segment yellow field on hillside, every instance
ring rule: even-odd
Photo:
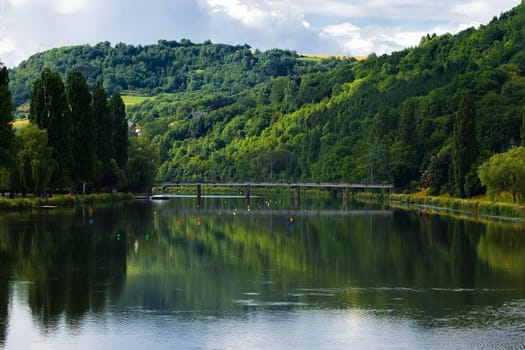
[[[367,58],[367,56],[359,56],[333,55],[313,54],[299,54],[299,56],[312,59],[326,59],[330,58],[343,59],[349,59],[354,58],[357,60],[363,60]]]
[[[151,96],[142,95],[134,94],[132,95],[122,94],[122,99],[126,107],[135,105],[139,104],[144,101],[151,98]]]

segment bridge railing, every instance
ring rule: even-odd
[[[375,183],[352,183],[330,182],[257,182],[253,181],[239,182],[178,182],[167,181],[163,182],[156,182],[152,185],[156,186],[175,187],[212,186],[235,187],[244,187],[248,186],[259,187],[303,187],[326,188],[360,188],[365,189],[369,188],[382,189],[392,189],[395,187],[391,184]]]

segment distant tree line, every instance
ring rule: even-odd
[[[178,41],[159,40],[156,45],[136,46],[120,43],[113,46],[108,42],[102,42],[93,46],[87,45],[59,48],[36,54],[11,71],[13,98],[16,106],[28,101],[32,83],[46,67],[60,73],[64,80],[68,72],[75,70],[82,73],[91,88],[99,80],[110,92],[116,89],[137,91],[152,95],[164,92],[185,92],[190,91],[238,93],[255,86],[274,77],[305,73],[309,70],[326,70],[326,64],[320,65],[316,60],[303,60],[293,51],[275,49],[263,52],[251,49],[249,45],[236,45],[214,44],[209,41],[202,43],[193,43],[189,40],[184,39]]]

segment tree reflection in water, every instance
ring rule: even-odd
[[[0,222],[0,344],[5,341],[9,315],[9,281],[27,281],[27,304],[42,330],[53,330],[62,322],[72,329],[78,328],[86,314],[110,314],[133,308],[164,313],[183,318],[198,315],[241,316],[256,310],[305,308],[334,309],[356,308],[413,320],[425,326],[441,319],[464,315],[478,308],[500,306],[521,296],[525,287],[524,240],[521,225],[506,223],[483,223],[433,215],[371,210],[357,212],[336,210],[324,211],[320,209],[296,211],[278,208],[242,210],[223,202],[214,208],[191,209],[175,201],[161,205],[145,202],[114,208],[75,209],[43,212],[1,214]],[[483,315],[476,315],[476,322],[482,322]]]

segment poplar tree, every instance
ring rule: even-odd
[[[107,93],[100,82],[96,82],[93,88],[92,104],[93,118],[96,128],[97,149],[96,150],[97,159],[101,162],[103,167],[108,167],[113,153],[113,147],[112,132],[113,128],[111,115],[109,110]]]
[[[415,129],[416,129],[415,106],[415,102],[412,100],[406,100],[403,105],[403,110],[400,118],[396,140],[392,145],[390,149],[391,162],[390,167],[391,176],[395,186],[399,188],[406,187],[415,176],[417,173],[417,156],[415,144],[416,140]]]
[[[12,126],[13,118],[13,109],[11,94],[9,87],[9,77],[7,68],[0,63],[0,168],[11,168],[13,160],[14,142],[15,138]]]
[[[74,181],[83,183],[83,188],[82,193],[85,193],[86,183],[93,181],[95,175],[96,163],[96,132],[91,105],[91,97],[84,77],[80,72],[75,71],[68,74],[67,81],[67,89],[66,87],[68,105],[72,118],[72,128],[73,142],[72,146],[73,162],[73,170],[72,175]]]
[[[109,108],[108,97],[107,93],[100,82],[94,84],[92,100],[93,118],[96,126],[97,162],[97,170],[95,186],[99,189],[104,189],[114,188],[119,179],[119,173],[122,181],[122,172],[119,171],[114,159],[113,134],[113,118]]]
[[[121,169],[124,169],[127,163],[128,155],[128,126],[126,117],[125,106],[119,92],[115,91],[112,95],[109,105],[111,115],[113,122],[112,134],[113,146],[113,157]]]
[[[479,147],[477,137],[475,120],[476,114],[475,107],[470,92],[465,92],[461,97],[455,119],[453,131],[452,154],[452,168],[454,184],[456,195],[462,198],[466,197],[466,191],[465,187],[466,177],[477,160],[479,153]]]
[[[30,103],[30,113],[29,117],[30,121],[41,129],[47,129],[48,143],[52,150],[53,158],[56,160],[57,164],[51,180],[52,187],[62,187],[68,184],[72,171],[72,128],[71,115],[68,110],[66,93],[64,84],[58,72],[53,72],[46,68],[41,74],[41,78],[35,81],[33,85]]]

